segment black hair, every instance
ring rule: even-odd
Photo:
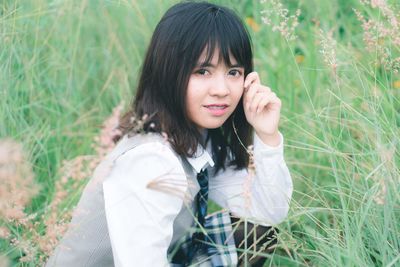
[[[144,132],[166,132],[173,148],[179,155],[189,157],[193,155],[199,143],[204,145],[201,134],[194,123],[188,118],[185,100],[189,79],[203,51],[207,51],[206,64],[211,61],[215,49],[219,47],[219,59],[224,61],[226,66],[231,66],[231,56],[235,59],[238,64],[244,67],[244,76],[253,71],[253,60],[251,42],[249,34],[240,18],[231,10],[225,7],[205,2],[182,2],[171,7],[162,18],[155,29],[143,63],[135,98],[130,109],[121,120],[120,125],[123,135],[133,128],[131,118],[134,114],[140,118],[147,115],[144,125]],[[230,163],[238,168],[246,167],[249,159],[247,152],[238,141],[238,137],[245,146],[252,144],[252,129],[245,117],[241,98],[234,112],[219,129],[210,129],[208,138],[211,139],[212,151],[216,164],[216,171],[225,167],[227,156],[231,152]],[[233,127],[233,121],[236,127],[237,133],[236,137]]]

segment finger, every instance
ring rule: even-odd
[[[260,80],[259,76],[257,72],[252,72],[250,73],[246,76],[246,78],[244,84],[244,88],[247,89],[248,89],[250,85],[255,84],[260,84]]]
[[[251,103],[249,108],[250,112],[255,112],[257,113],[260,103],[265,101],[265,99],[269,97],[265,92],[258,92],[255,96],[251,102]]]
[[[249,87],[250,85],[254,83],[256,84],[260,84],[260,80],[259,76],[257,72],[252,72],[248,74],[245,79],[244,86],[245,89]]]
[[[246,93],[245,91],[244,101],[246,110],[247,109],[249,109],[252,102],[255,96],[259,90],[259,85],[255,84],[251,84],[253,85],[250,85],[247,91]]]
[[[271,108],[274,109],[280,110],[282,105],[282,103],[280,99],[281,98],[276,97],[272,99],[272,102],[273,104]]]
[[[257,113],[257,114],[262,111],[265,106],[269,103],[276,97],[275,93],[269,93],[263,92],[257,94],[252,104],[251,109],[252,111]]]
[[[271,93],[271,89],[268,87],[256,84],[252,84],[246,93],[245,97],[245,101],[249,107],[251,103],[252,103],[254,98],[259,94],[263,93],[267,93],[267,94]]]
[[[265,109],[266,105],[267,107],[269,103],[271,103],[274,97],[273,95],[268,95],[260,99],[259,103],[258,101],[256,108],[255,106],[255,110],[256,114],[258,114]]]
[[[258,114],[264,110],[267,106],[272,110],[279,110],[281,106],[281,100],[273,93],[272,93],[261,100],[256,108],[256,113]]]

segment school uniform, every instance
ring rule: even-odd
[[[199,262],[199,266],[236,266],[237,258],[233,237],[229,234],[232,230],[228,211],[236,216],[249,219],[266,226],[279,223],[286,217],[292,192],[292,181],[283,157],[283,136],[279,146],[275,147],[266,146],[255,134],[254,139],[254,150],[256,173],[249,187],[244,188],[248,174],[246,170],[236,170],[232,167],[228,167],[214,175],[214,162],[211,156],[210,143],[205,150],[199,145],[195,156],[191,158],[181,157],[175,153],[169,144],[159,134],[148,134],[124,137],[96,169],[93,176],[84,190],[81,198],[75,210],[69,229],[48,261],[47,266],[183,266],[173,262],[176,251],[180,248],[182,242],[195,231],[197,219],[195,215],[198,208],[194,200],[200,189],[196,176],[206,169],[208,173],[208,196],[226,211],[207,217],[204,227],[209,233],[211,242],[223,242],[223,246],[210,246],[195,253],[193,262]]]

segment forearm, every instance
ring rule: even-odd
[[[280,134],[280,143],[275,147],[269,147],[259,138],[255,135],[254,152],[256,171],[253,178],[250,173],[245,170],[235,170],[231,167],[215,177],[210,182],[210,197],[221,206],[228,209],[237,216],[242,217],[252,218],[261,224],[266,225],[276,224],[282,221],[287,215],[290,200],[292,192],[292,182],[290,174],[283,157],[283,138]]]
[[[272,134],[263,134],[256,131],[256,134],[264,144],[272,147],[276,147],[280,144],[282,140],[281,141],[281,136],[278,131]]]
[[[288,210],[293,188],[290,173],[283,158],[283,137],[278,131],[276,136],[270,137],[254,135],[254,153],[256,170],[254,179],[251,189],[251,209],[254,217],[258,218],[264,221],[268,224],[275,224],[281,222],[287,215]],[[272,147],[271,145],[266,143],[265,140],[270,141],[275,139],[279,140],[279,143]]]

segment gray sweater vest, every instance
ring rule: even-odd
[[[46,266],[68,267],[89,266],[94,266],[98,267],[107,266],[114,266],[113,256],[105,213],[103,190],[102,185],[108,174],[113,167],[114,162],[123,154],[141,144],[149,142],[161,142],[167,144],[159,134],[147,134],[145,135],[136,135],[129,138],[125,136],[117,145],[109,155],[97,166],[92,177],[83,192],[80,201],[75,209],[71,223],[67,232],[62,239],[48,261]],[[196,177],[196,172],[185,158],[179,156],[174,152],[181,162],[188,180],[189,186],[187,194],[190,200],[183,205],[177,217],[174,222],[173,231],[173,235],[170,248],[194,225],[193,214],[195,209],[193,200],[199,189]]]

